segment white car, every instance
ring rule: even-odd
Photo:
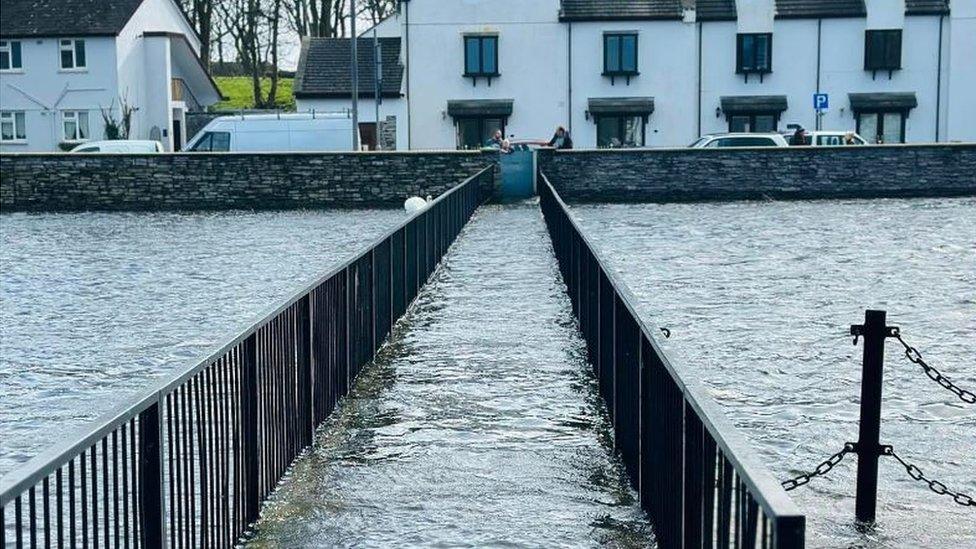
[[[718,148],[741,147],[788,147],[789,145],[786,139],[781,135],[777,133],[723,133],[703,136],[690,145],[691,148]]]
[[[867,144],[866,140],[856,133],[852,131],[809,131],[807,134],[808,145],[815,146],[832,146],[855,145],[863,145]],[[844,139],[849,133],[852,142],[848,143]]]
[[[151,154],[164,152],[163,146],[160,142],[151,140],[107,140],[103,141],[91,141],[83,143],[73,148],[70,153],[111,153],[134,154]]]

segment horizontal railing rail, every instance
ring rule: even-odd
[[[540,204],[573,309],[614,428],[614,444],[652,522],[661,547],[742,547],[799,548],[804,546],[805,518],[738,431],[730,422],[700,384],[675,368],[652,336],[654,332],[641,319],[630,291],[608,266],[544,174],[540,174]]]
[[[292,294],[200,360],[150,388],[0,479],[0,546],[163,547],[233,547],[258,518],[261,503],[273,491],[294,459],[311,444],[314,430],[334,410],[362,368],[370,361],[484,198],[495,174],[490,166],[462,182],[388,232],[367,248]]]

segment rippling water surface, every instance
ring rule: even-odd
[[[882,308],[928,361],[971,391],[976,387],[976,200],[953,199],[579,206],[572,208],[582,225],[637,297],[642,315],[651,325],[671,328],[672,338],[660,341],[679,367],[703,380],[734,421],[755,441],[763,459],[778,477],[785,478],[811,468],[857,436],[861,346],[853,347],[848,326],[862,322],[865,308]],[[791,493],[807,516],[811,547],[976,547],[976,514],[912,481],[894,461],[884,457],[880,468],[879,527],[872,533],[860,534],[852,527],[855,459],[852,455],[825,477]],[[889,340],[885,371],[882,440],[930,476],[976,497],[976,407],[962,404],[906,360],[897,342]]]
[[[349,397],[320,431],[312,452],[298,461],[291,476],[264,512],[253,546],[380,547],[568,547],[595,546],[640,547],[653,543],[650,528],[612,452],[609,427],[578,337],[537,205],[527,204],[481,209],[375,362],[365,369]]]
[[[148,381],[200,357],[206,350],[297,287],[364,246],[405,215],[399,210],[258,213],[144,214],[95,213],[46,215],[6,214],[0,216],[0,474],[146,386]]]

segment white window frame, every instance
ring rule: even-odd
[[[84,39],[63,38],[58,40],[59,47],[58,50],[58,66],[60,71],[75,72],[87,71],[88,49]],[[80,41],[85,49],[85,64],[79,66],[77,56],[77,45]],[[62,67],[62,53],[70,50],[72,58],[72,67]]]
[[[0,111],[0,143],[9,144],[22,144],[27,142],[26,127],[26,113],[23,111]],[[2,125],[11,124],[13,131],[13,138],[9,139],[4,138],[2,132]],[[21,121],[20,131],[18,134],[18,114]],[[23,134],[23,138],[18,136]]]
[[[63,142],[80,143],[91,140],[91,118],[88,110],[66,110],[61,112],[61,123]],[[66,130],[66,124],[70,121],[75,123],[75,131],[73,136],[69,136]],[[88,135],[84,137],[80,137],[81,129],[81,122],[83,116],[88,131]]]
[[[23,72],[23,45],[22,41],[16,40],[0,40],[0,52],[6,52],[10,65],[10,66],[6,68],[0,67],[0,72],[9,73],[16,73]],[[13,54],[13,44],[19,44],[21,65],[17,67],[13,66],[14,57]]]

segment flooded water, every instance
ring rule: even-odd
[[[0,217],[0,474],[28,458],[65,434],[119,404],[126,397],[146,387],[147,381],[187,364],[288,293],[363,246],[405,216],[398,210],[375,211],[249,212],[182,214],[5,214]]]
[[[976,199],[576,206],[573,211],[607,259],[633,291],[649,325],[670,327],[672,338],[660,341],[678,367],[701,379],[732,418],[756,444],[765,463],[782,479],[810,469],[857,437],[861,347],[853,347],[848,326],[862,322],[865,308],[887,309],[890,324],[901,326],[905,338],[934,366],[969,390],[976,390]],[[913,481],[892,458],[882,458],[877,530],[863,535],[853,528],[856,457],[850,456],[830,473],[791,493],[808,517],[809,547],[976,547],[976,512]],[[896,452],[954,490],[976,496],[976,407],[964,404],[924,376],[920,368],[906,361],[898,342],[889,339],[885,367],[882,443],[892,444]]]
[[[320,430],[313,450],[296,464],[289,479],[268,504],[251,545],[258,547],[385,547],[408,546],[449,547],[569,547],[592,546],[641,547],[653,544],[650,527],[612,452],[609,423],[589,369],[537,205],[482,207],[374,364],[365,369],[348,398]]]

